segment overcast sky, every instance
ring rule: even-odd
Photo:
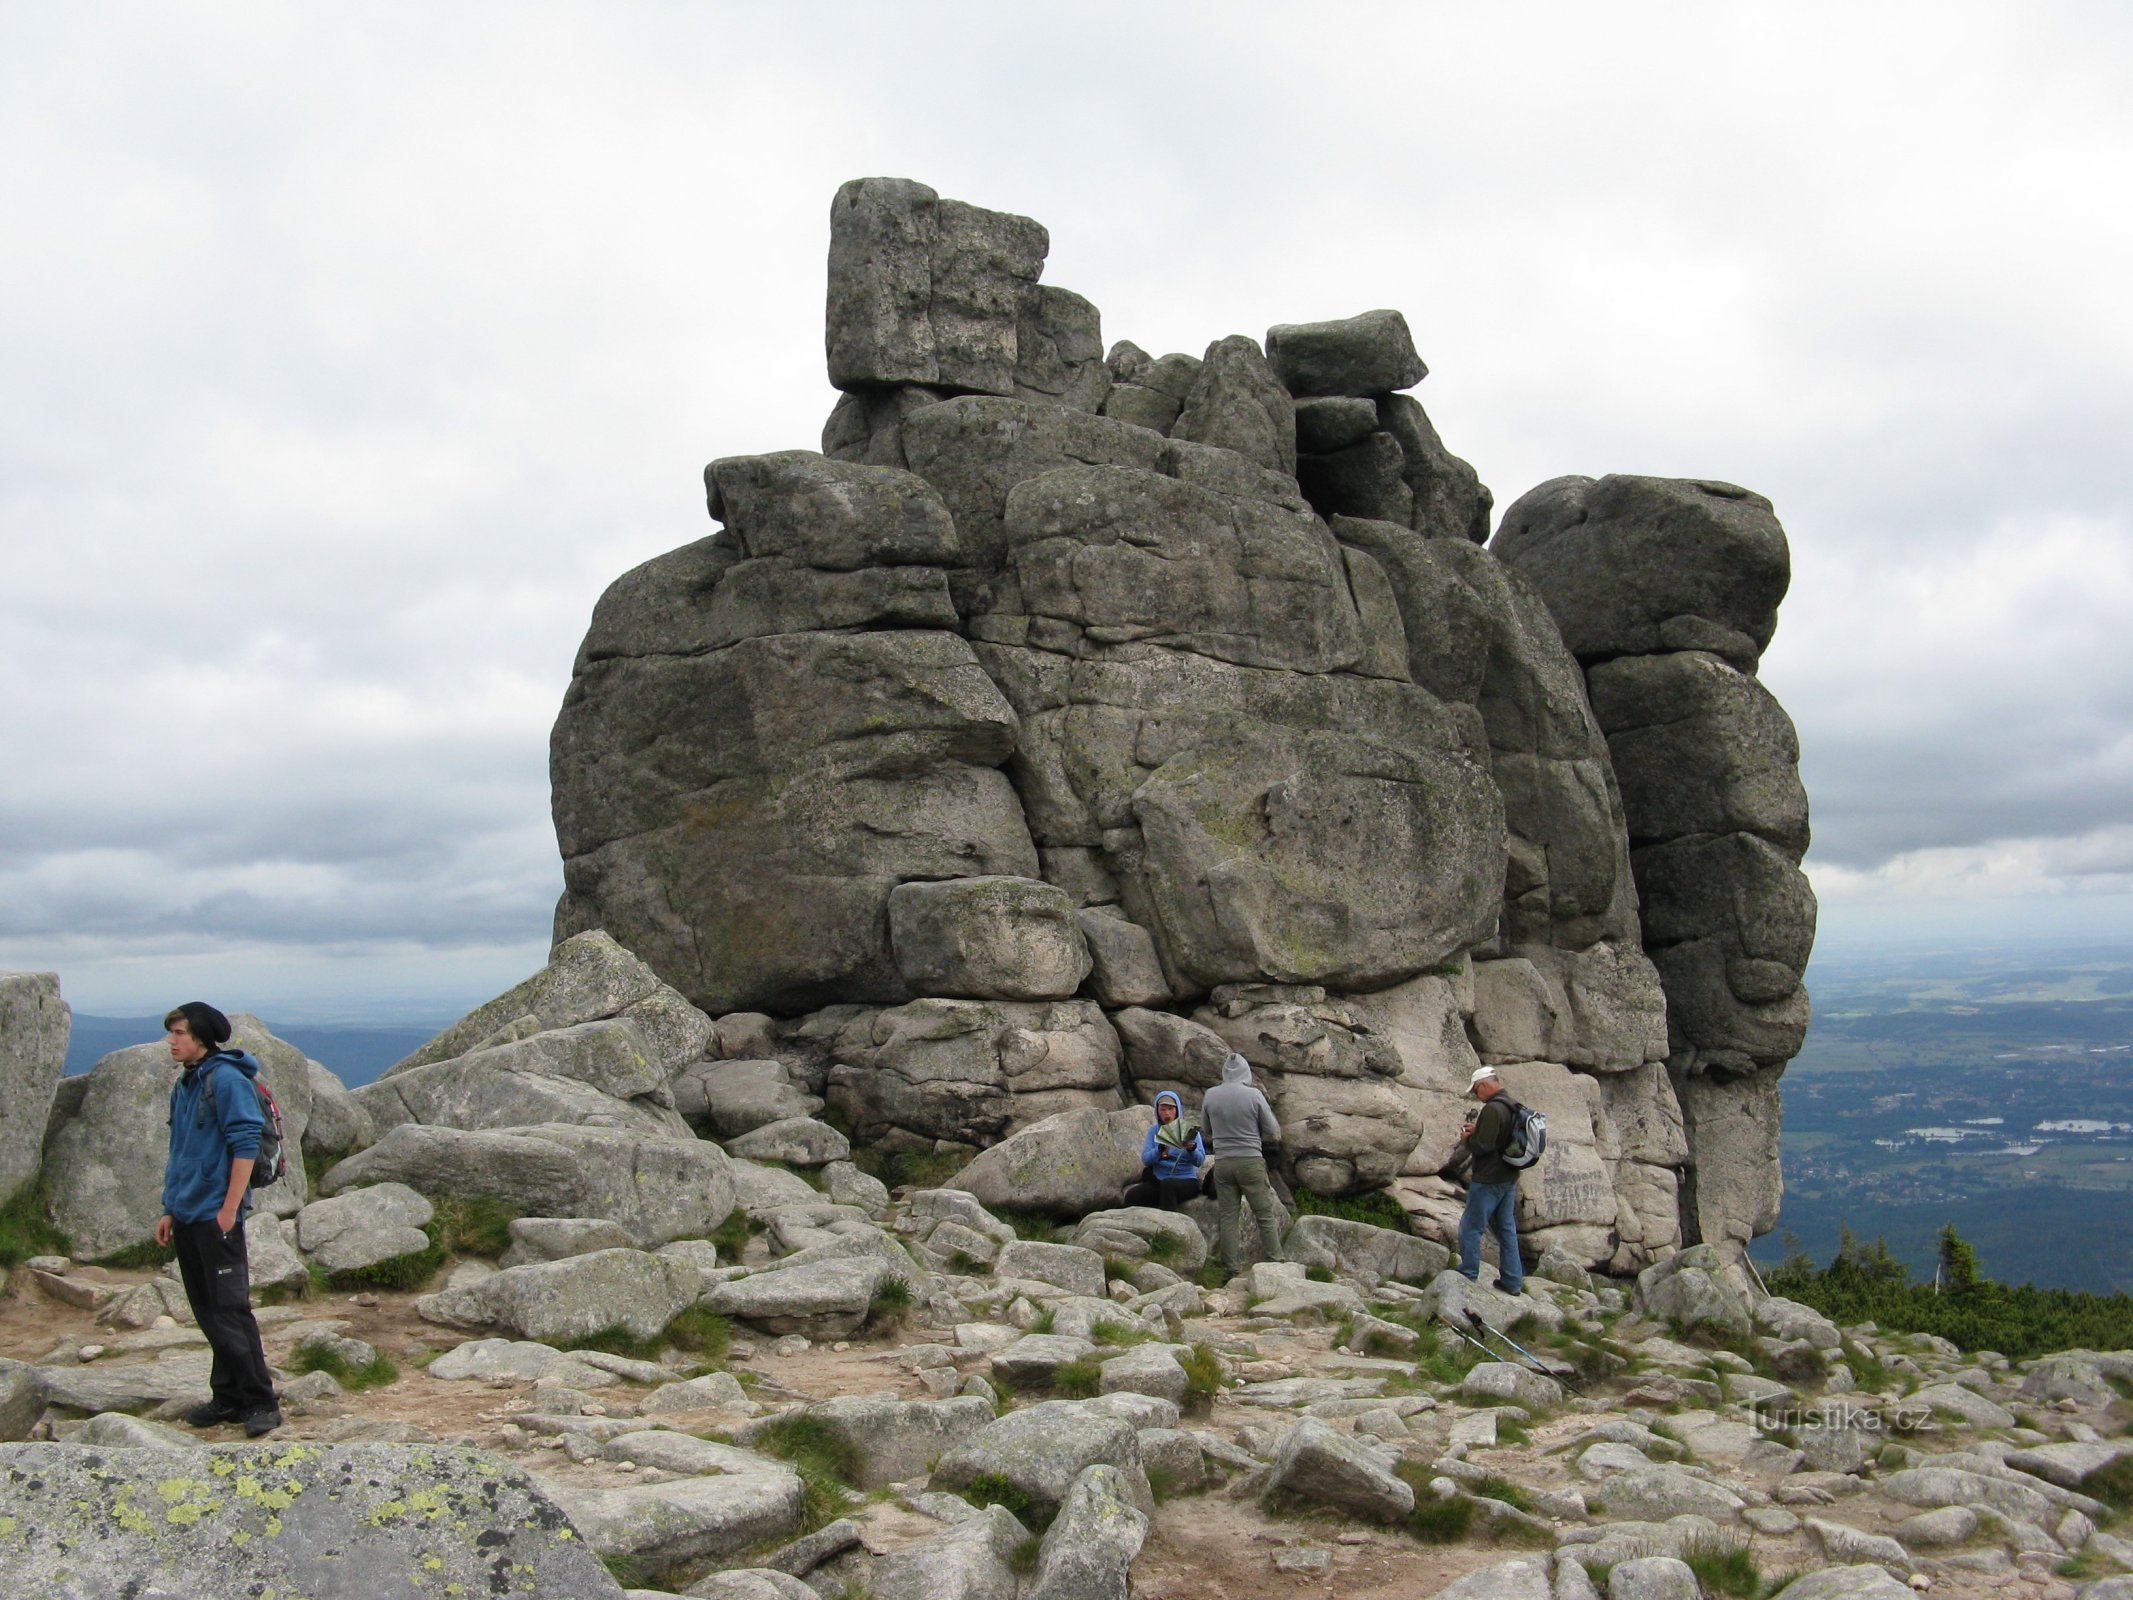
[[[0,967],[55,968],[77,1010],[151,1013],[189,994],[308,1019],[454,1015],[540,964],[560,874],[547,808],[546,737],[596,595],[628,566],[708,532],[699,472],[713,456],[816,445],[830,404],[820,333],[829,200],[844,178],[895,174],[1050,227],[1048,278],[1097,302],[1107,338],[1196,353],[1218,336],[1389,305],[1405,310],[1432,373],[1417,395],[1504,505],[1548,476],[1615,471],[1729,478],[1770,496],[1791,536],[1795,581],[1763,673],[1800,727],[1827,947],[1914,930],[2086,934],[2133,929],[2133,206],[2133,23],[2112,5],[1032,5],[0,5]]]

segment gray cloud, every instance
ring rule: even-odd
[[[1503,500],[1565,470],[1731,477],[1772,496],[1794,540],[1797,580],[1765,674],[1800,724],[1830,926],[1848,895],[1921,894],[1985,871],[2049,895],[2122,882],[2133,782],[2128,654],[2133,340],[2120,282],[2127,223],[2098,198],[2133,146],[2126,20],[2110,7],[1963,7],[1826,14],[1345,7],[1311,30],[1255,7],[1088,5],[1067,16],[954,3],[911,8],[722,6],[369,8],[362,15],[209,5],[155,8],[118,33],[93,15],[20,7],[0,20],[0,281],[11,351],[0,377],[0,728],[14,757],[0,795],[0,962],[59,967],[71,993],[118,997],[186,976],[259,977],[283,997],[476,1000],[538,955],[559,877],[546,820],[545,738],[594,597],[627,566],[706,532],[697,470],[710,456],[813,444],[829,405],[819,340],[827,200],[844,177],[891,171],[1049,224],[1050,276],[1103,306],[1107,333],[1162,350],[1384,303],[1405,308],[1434,371],[1420,398]]]

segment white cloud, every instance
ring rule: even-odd
[[[1286,11],[1210,4],[1012,11],[960,1],[922,5],[371,6],[355,13],[202,2],[126,14],[17,7],[0,19],[0,300],[11,312],[0,394],[0,730],[17,756],[0,791],[0,958],[162,996],[173,921],[297,995],[464,972],[463,1003],[540,944],[559,875],[546,822],[546,736],[594,597],[627,566],[706,532],[698,470],[710,456],[813,444],[828,406],[819,328],[828,198],[845,177],[895,172],[1050,225],[1051,279],[1100,304],[1108,332],[1159,351],[1380,304],[1405,308],[1434,372],[1420,396],[1503,501],[1559,471],[1637,471],[1734,478],[1772,496],[1794,539],[1797,581],[1765,674],[1799,723],[1818,824],[1814,867],[1833,904],[1981,882],[2048,899],[2101,877],[2133,795],[2127,651],[2133,308],[2120,285],[2133,216],[2103,201],[2133,148],[2127,18],[2106,6],[1729,9],[1344,5],[1301,29]]]

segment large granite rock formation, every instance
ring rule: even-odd
[[[1519,501],[1488,548],[1490,495],[1407,392],[1427,371],[1397,311],[1216,339],[1200,357],[1103,346],[1096,307],[1042,281],[1046,230],[901,180],[863,179],[832,204],[826,349],[837,401],[821,450],[714,460],[704,475],[716,533],[624,574],[597,604],[552,741],[554,812],[565,868],[558,950],[609,934],[684,1004],[718,1019],[703,1052],[733,1072],[668,1066],[675,1094],[722,1126],[717,1083],[770,1074],[785,1095],[820,1097],[860,1143],[973,1154],[1039,1122],[1208,1086],[1231,1047],[1250,1058],[1285,1124],[1284,1177],[1321,1193],[1389,1190],[1426,1231],[1444,1232],[1461,1201],[1450,1163],[1467,1073],[1484,1060],[1552,1117],[1554,1151],[1520,1198],[1522,1227],[1588,1264],[1632,1271],[1700,1238],[1735,1247],[1772,1221],[1777,1071],[1798,1046],[1811,907],[1796,865],[1807,834],[1789,724],[1751,675],[1784,588],[1784,538],[1763,501],[1720,486],[1640,479],[1557,480]],[[492,1076],[503,1007],[431,1054]]]
[[[1778,1074],[1802,1045],[1811,1010],[1802,979],[1814,936],[1816,901],[1799,863],[1809,841],[1807,798],[1797,775],[1797,738],[1781,706],[1754,676],[1790,577],[1787,543],[1768,501],[1732,484],[1613,476],[1560,478],[1539,486],[1508,509],[1491,550],[1539,591],[1581,664],[1623,801],[1646,943],[1665,989],[1669,1076],[1682,1110],[1688,1151],[1682,1200],[1693,1237],[1734,1249],[1775,1224],[1780,1196]]]
[[[71,1030],[71,1011],[60,997],[56,973],[0,972],[0,1125],[19,1130],[40,1130],[45,1125],[63,1069]],[[37,1177],[40,1161],[35,1138],[0,1138],[0,1206]]]

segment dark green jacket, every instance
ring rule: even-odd
[[[1510,1096],[1500,1091],[1483,1105],[1473,1130],[1462,1142],[1472,1158],[1470,1182],[1491,1184],[1515,1183],[1520,1175],[1520,1169],[1508,1165],[1500,1155],[1510,1141],[1513,1129]]]

